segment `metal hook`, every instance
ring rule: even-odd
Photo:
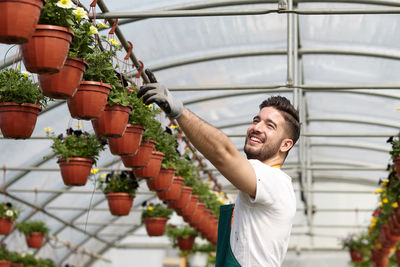
[[[115,19],[112,27],[110,31],[109,30],[109,34],[114,34],[116,28],[118,24],[118,19]]]
[[[133,48],[133,44],[129,41],[126,42],[129,44],[129,48],[127,54],[124,58],[124,60],[128,60],[131,54]]]

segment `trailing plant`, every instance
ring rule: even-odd
[[[20,209],[9,202],[4,202],[0,204],[0,218],[1,218],[5,217],[10,219],[11,220],[16,220],[18,217],[20,213]]]
[[[174,211],[170,209],[161,204],[158,204],[154,205],[151,203],[148,205],[145,204],[147,203],[146,201],[141,205],[145,207],[144,208],[142,212],[142,220],[143,222],[144,218],[167,218],[169,219],[173,212]]]
[[[137,89],[135,88],[131,88],[127,90],[131,90],[132,95],[131,99],[132,111],[130,114],[129,119],[129,123],[141,125],[145,127],[145,129],[151,128],[153,122],[158,114],[160,114],[161,110],[155,107],[155,105],[147,105],[143,104],[142,100],[138,98],[137,97]],[[146,133],[145,136],[146,138]]]
[[[62,133],[56,137],[54,133],[47,132],[47,134],[53,141],[51,148],[58,158],[65,158],[68,162],[70,157],[79,157],[92,159],[96,165],[100,151],[104,150],[107,143],[105,139],[100,139],[94,134],[90,134],[81,130],[74,130],[70,127],[66,132],[65,138]]]
[[[11,257],[11,252],[8,251],[5,247],[6,246],[0,246],[0,260],[11,260],[10,257],[11,259],[10,255]]]
[[[20,67],[16,68],[18,69],[8,68],[0,70],[0,102],[13,102],[21,104],[24,103],[29,103],[38,105],[44,108],[47,106],[47,103],[50,99],[42,94],[39,87],[38,83],[34,83],[29,77],[32,75],[28,73],[23,73],[20,71]]]
[[[119,172],[121,173],[112,172],[106,175],[105,174],[99,177],[98,180],[99,184],[98,185],[98,189],[102,190],[104,194],[115,193],[128,193],[132,196],[134,196],[137,189],[139,185],[137,181],[132,172],[124,171]]]
[[[168,224],[166,229],[166,233],[167,235],[171,240],[173,244],[173,247],[176,247],[178,245],[177,240],[180,237],[184,239],[186,239],[190,237],[191,236],[197,236],[197,234],[196,230],[188,226],[178,227],[177,227],[174,225]]]
[[[25,234],[30,234],[34,232],[39,232],[45,234],[49,233],[49,229],[46,225],[44,221],[31,221],[29,222],[25,222],[17,223],[17,225],[16,226],[19,231]]]
[[[37,266],[37,263],[38,261],[34,255],[29,253],[23,253],[21,254],[20,255],[20,262],[25,266]]]
[[[88,54],[84,59],[88,64],[88,69],[84,72],[83,77],[83,81],[97,81],[111,84],[110,83],[114,80],[114,81],[118,79],[115,74],[113,65],[112,60],[115,55],[115,51],[111,50],[101,50],[100,46],[95,46],[92,53]],[[104,39],[104,36],[101,38]]]
[[[74,25],[73,29],[74,33],[74,37],[70,45],[68,56],[72,58],[86,58],[89,54],[93,53],[94,41],[94,35],[97,30],[94,29],[92,24],[86,21],[84,23],[80,21]]]

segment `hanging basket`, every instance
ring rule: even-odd
[[[358,250],[350,250],[351,261],[354,262],[362,262],[363,260],[362,256]]]
[[[161,167],[161,163],[164,156],[163,152],[153,151],[148,164],[145,168],[137,169],[133,170],[136,177],[139,178],[148,179],[157,177],[160,171]]]
[[[7,217],[1,217],[0,220],[0,234],[2,235],[6,235],[10,234],[11,230],[12,230],[13,224],[14,221],[10,219]]]
[[[30,248],[34,248],[39,249],[42,245],[43,239],[44,237],[44,233],[38,232],[33,232],[27,235],[26,234],[26,239],[28,247]]]
[[[136,154],[139,148],[141,142],[142,136],[143,130],[144,132],[144,127],[140,125],[128,124],[126,128],[125,132],[122,137],[116,138],[108,138],[108,142],[110,150],[113,155],[131,155],[131,156]]]
[[[121,158],[123,162],[125,167],[137,169],[138,168],[143,168],[147,166],[150,161],[151,156],[155,145],[155,141],[153,140],[142,140],[138,150],[136,154],[133,156],[121,156]]]
[[[7,260],[0,260],[0,267],[10,267],[11,265],[11,261]]]
[[[104,110],[111,87],[109,84],[93,81],[81,81],[79,86],[74,96],[68,99],[67,102],[71,117],[76,118],[74,119],[89,120],[96,119],[100,117]]]
[[[183,185],[182,190],[180,197],[175,201],[172,201],[168,202],[168,206],[176,210],[179,209],[185,209],[188,205],[190,202],[193,189],[192,187],[184,186]]]
[[[124,216],[129,214],[133,204],[134,196],[132,196],[128,193],[110,193],[106,195],[106,196],[111,214],[117,216]]]
[[[154,184],[154,188],[153,190],[160,192],[169,190],[172,184],[174,176],[174,171],[176,171],[172,168],[167,169],[161,168],[159,173],[157,177],[153,179]]]
[[[81,186],[85,185],[90,175],[90,172],[94,161],[91,159],[76,157],[71,157],[67,163],[66,159],[60,158],[58,161],[61,171],[62,178],[65,185],[70,186]]]
[[[0,3],[0,43],[13,44],[20,44],[28,42],[32,36],[34,32],[39,19],[40,13],[44,3],[44,1],[40,0],[2,0]]]
[[[188,238],[178,237],[177,239],[179,248],[181,251],[185,251],[192,250],[194,245],[195,237],[196,236],[191,235],[190,234]]]
[[[174,179],[173,180],[172,183],[168,191],[157,192],[158,197],[162,200],[169,201],[175,201],[179,199],[181,195],[184,179],[184,178],[176,176],[172,178]]]
[[[161,236],[164,234],[166,226],[166,221],[167,223],[168,218],[144,218],[145,227],[148,235],[151,236]]]
[[[198,202],[197,205],[195,212],[190,216],[184,216],[184,220],[188,223],[189,223],[191,227],[195,228],[200,222],[202,220],[203,212],[205,208],[205,204],[201,202]]]
[[[186,207],[187,208],[182,209],[178,209],[176,210],[178,214],[184,217],[188,217],[193,215],[197,208],[197,205],[199,197],[198,195],[192,194],[191,197],[190,201]]]
[[[72,31],[65,27],[50,25],[37,25],[33,35],[29,42],[21,45],[24,65],[29,72],[41,74],[48,73],[56,73],[60,71],[63,66],[66,59],[70,44],[74,35]]]
[[[82,59],[76,58],[67,58],[65,63],[60,72],[53,74],[43,74],[39,75],[40,87],[43,95],[47,96],[51,98],[60,99],[67,99],[72,97],[75,93],[78,88],[84,72],[88,66],[86,62]]]
[[[36,124],[38,114],[41,110],[41,107],[38,105],[27,103],[20,104],[11,102],[2,102],[0,105],[0,128],[4,137],[6,138],[21,139],[25,139],[31,136]]]
[[[23,267],[25,266],[21,263],[11,263],[10,267]]]
[[[96,120],[92,120],[92,125],[95,132],[98,137],[105,137],[109,138],[114,137],[112,138],[122,137],[127,127],[130,112],[132,108],[129,106],[124,106],[118,104],[111,106],[106,105],[104,111],[100,117]]]

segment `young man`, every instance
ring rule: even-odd
[[[296,201],[290,177],[280,169],[289,151],[299,138],[300,128],[298,113],[286,98],[278,96],[269,98],[261,104],[259,113],[253,118],[253,122],[248,129],[244,149],[248,159],[244,158],[225,134],[202,120],[183,106],[181,102],[174,98],[165,86],[157,82],[151,72],[146,70],[151,82],[141,87],[138,93],[138,97],[143,97],[144,104],[157,103],[170,118],[176,119],[180,127],[191,142],[239,191],[233,210],[233,205],[221,206],[218,231],[217,258],[216,266],[273,267],[281,266],[287,250],[293,220],[296,210]]]

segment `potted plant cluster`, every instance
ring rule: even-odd
[[[167,235],[170,239],[172,241],[173,247],[178,247],[182,251],[189,251],[193,249],[194,245],[195,238],[197,234],[196,230],[188,226],[178,227],[177,226],[168,224],[166,229],[166,233]]]
[[[50,136],[53,141],[51,147],[58,159],[58,162],[61,170],[61,174],[65,185],[81,186],[85,185],[89,176],[93,164],[96,164],[100,152],[105,149],[106,140],[100,140],[96,135],[85,132],[79,129],[75,130],[69,128],[66,132],[66,137],[62,134],[55,136],[55,134],[47,132],[48,136]]]
[[[106,175],[100,176],[98,179],[99,182],[98,187],[106,196],[111,214],[117,216],[121,216],[128,215],[131,209],[132,205],[135,195],[136,190],[139,186],[137,181],[132,172],[124,171],[119,172],[112,172]]]
[[[172,215],[173,211],[161,204],[157,204],[155,205],[151,203],[147,205],[145,201],[143,204],[144,208],[142,212],[142,222],[144,222],[147,232],[149,236],[160,236],[164,234],[166,226],[167,221],[170,217]]]
[[[44,221],[28,221],[30,222],[25,222],[17,223],[16,228],[25,235],[28,247],[33,248],[39,249],[42,245],[43,240],[44,236],[48,234],[49,230]]]
[[[20,68],[10,68],[6,69],[0,70],[0,128],[5,138],[25,139],[30,137],[35,127],[38,115],[42,108],[46,107],[49,100],[49,98],[43,96],[37,83],[35,83],[30,79],[28,74],[21,73]]]
[[[11,232],[14,221],[18,218],[20,211],[16,206],[9,202],[4,202],[0,204],[0,234],[4,235],[8,235]]]
[[[10,255],[10,253],[5,247],[1,246],[0,247],[0,267],[7,267],[11,266]]]
[[[342,248],[344,249],[348,249],[350,253],[350,255],[352,262],[363,262],[364,257],[366,257],[372,246],[371,246],[369,242],[367,233],[357,234],[353,233],[342,239]]]
[[[400,136],[398,135],[396,136],[391,136],[387,141],[388,144],[389,142],[392,146],[392,150],[391,148],[390,154],[392,158],[393,162],[395,166],[395,169],[397,173],[397,177],[400,177]]]

